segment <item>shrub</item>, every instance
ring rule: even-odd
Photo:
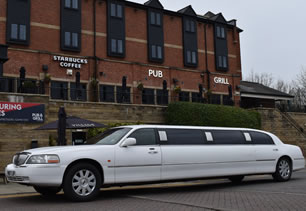
[[[261,129],[261,118],[259,113],[255,111],[251,111],[235,107],[218,105],[212,105],[195,103],[181,102],[176,102],[169,104],[166,113],[166,123],[172,125],[181,125],[204,126],[229,127],[237,127],[250,128]]]

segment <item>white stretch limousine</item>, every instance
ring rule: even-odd
[[[8,181],[34,186],[36,191],[45,195],[55,194],[63,188],[65,195],[75,201],[87,201],[92,199],[98,194],[100,187],[115,186],[138,183],[148,183],[218,177],[226,177],[235,182],[240,182],[245,175],[264,174],[271,174],[276,181],[288,181],[293,171],[303,169],[306,163],[300,148],[292,145],[283,144],[279,138],[272,134],[262,131],[249,129],[205,127],[138,125],[136,126],[127,126],[110,129],[101,135],[99,141],[94,145],[72,146],[40,148],[20,152],[14,156],[13,163],[7,166],[5,172]]]

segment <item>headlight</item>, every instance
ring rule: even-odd
[[[27,164],[55,164],[60,162],[60,160],[58,156],[56,155],[48,155],[44,154],[42,155],[34,155],[29,158],[27,162]]]

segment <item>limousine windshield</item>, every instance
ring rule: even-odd
[[[98,136],[99,140],[96,144],[99,145],[114,145],[118,143],[122,138],[123,137],[132,129],[130,128],[115,128],[106,131],[100,135]]]

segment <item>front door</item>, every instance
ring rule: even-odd
[[[120,147],[116,148],[115,155],[115,183],[138,182],[155,181],[159,181],[161,176],[161,155],[160,146],[157,144],[155,130],[150,128],[144,129],[139,129],[133,132],[129,137],[135,138],[137,143],[136,145],[127,147]]]

